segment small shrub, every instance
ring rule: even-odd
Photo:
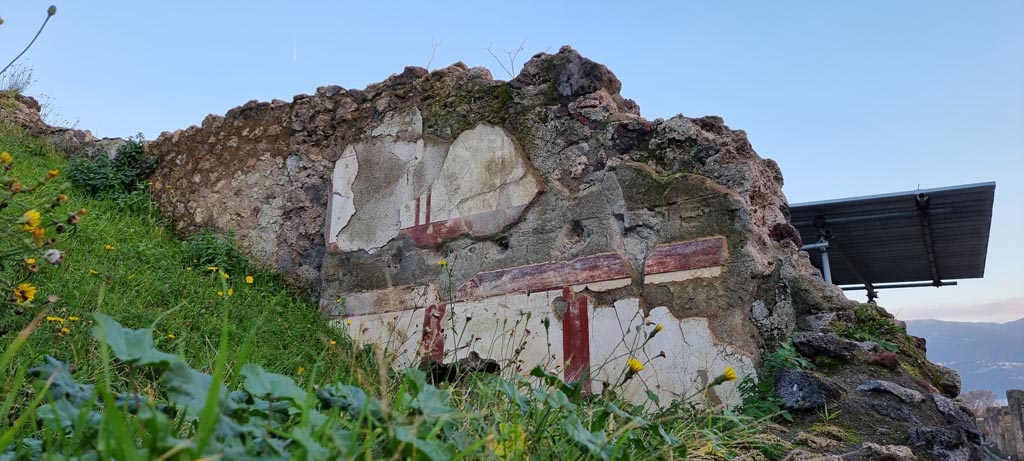
[[[231,274],[249,272],[251,265],[245,255],[240,252],[232,232],[225,235],[219,234],[215,231],[207,228],[192,236],[186,241],[182,243],[184,262],[185,266],[195,267],[201,270],[208,267],[216,267],[221,271]]]
[[[124,195],[147,189],[147,180],[156,168],[158,161],[155,157],[146,156],[144,151],[142,134],[132,138],[119,148],[112,160],[99,151],[89,156],[82,156],[69,161],[67,168],[68,176],[74,186],[93,196]]]
[[[903,330],[890,319],[881,314],[879,308],[866,304],[855,309],[855,320],[853,324],[848,324],[838,329],[837,334],[842,337],[857,341],[868,341],[877,343],[882,348],[891,352],[899,351],[898,341],[904,334]]]

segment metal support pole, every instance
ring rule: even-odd
[[[830,285],[832,284],[832,278],[830,269],[828,253],[827,245],[821,249],[822,269],[823,276],[826,283]]]

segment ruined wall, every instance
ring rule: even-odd
[[[1018,459],[1024,459],[1024,390],[1008,390],[1007,395],[1008,406],[986,408],[984,415],[978,415],[982,418],[979,428],[985,439],[985,443],[1001,455]]]
[[[604,67],[565,47],[555,55],[538,54],[512,82],[493,81],[487,70],[456,65],[430,73],[416,67],[360,91],[328,86],[291,102],[249,103],[183,131],[162,134],[148,149],[163,160],[154,180],[154,196],[178,230],[188,233],[204,227],[235,231],[243,247],[259,262],[319,287],[321,310],[361,340],[385,343],[406,364],[426,357],[446,360],[463,357],[471,350],[509,366],[529,367],[538,362],[573,376],[589,370],[597,383],[615,382],[629,354],[655,358],[641,376],[665,397],[692,392],[730,366],[750,375],[763,348],[788,335],[796,325],[793,286],[815,273],[789,237],[782,176],[775,162],[757,157],[742,131],[729,130],[718,117],[644,120],[635,103],[619,96],[620,82]],[[429,338],[430,318],[426,311],[459,333]],[[667,328],[641,350],[633,350],[658,322]],[[735,388],[724,386],[716,398],[736,402]],[[503,340],[515,325],[516,341]]]

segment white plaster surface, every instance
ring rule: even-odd
[[[662,406],[680,398],[705,399],[699,392],[707,382],[722,374],[731,365],[740,377],[757,373],[750,355],[716,341],[705,318],[675,319],[666,307],[657,307],[645,318],[636,298],[618,300],[613,306],[590,308],[591,373],[594,392],[600,392],[606,383],[616,385],[622,382],[628,357],[634,356],[646,363],[646,368],[617,390],[626,398],[638,403],[647,401],[646,390],[659,396]],[[562,323],[551,307],[562,291],[553,290],[545,292],[506,295],[469,302],[460,302],[449,308],[441,324],[446,331],[445,362],[466,357],[472,349],[485,358],[497,360],[505,372],[512,370],[525,375],[537,364],[557,372],[563,369]],[[424,309],[352,317],[349,330],[357,341],[378,343],[396,358],[395,366],[412,366],[418,362]],[[738,380],[715,387],[712,391],[725,406],[739,405]],[[644,340],[658,322],[665,328],[645,345]],[[546,332],[542,322],[546,316],[550,319],[550,330]],[[334,323],[345,328],[343,319]],[[655,358],[663,350],[666,358]]]

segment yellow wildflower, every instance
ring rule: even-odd
[[[63,203],[67,202],[68,200],[68,196],[65,194],[59,194],[57,197],[58,202]]]
[[[36,287],[28,283],[20,283],[14,290],[14,297],[17,302],[30,301],[34,299],[36,292]]]
[[[233,288],[229,288],[227,292],[228,296],[232,296],[234,292]]]
[[[637,373],[641,371],[645,368],[643,364],[635,357],[630,357],[627,361],[627,365],[629,369],[632,373]]]
[[[111,244],[106,244],[103,248],[107,251],[111,251],[115,250],[115,246]]]
[[[55,316],[47,316],[45,321],[53,322],[64,323],[65,319],[61,317]]]
[[[56,177],[60,174],[60,171],[56,169],[52,169],[47,171],[46,178],[47,180],[52,179]]]
[[[187,271],[192,271],[192,267],[190,266],[189,266],[184,269]]]
[[[62,334],[70,334],[71,332],[70,328],[66,327],[62,327],[60,331],[61,331]]]
[[[206,268],[211,272],[216,272],[219,268],[215,266],[210,266]]]
[[[28,265],[36,264],[38,262],[34,259],[36,258],[26,258],[24,261],[25,264]]]
[[[83,208],[85,207],[77,209],[75,214],[80,216],[84,216],[88,214],[88,212],[87,208]]]
[[[172,340],[176,339],[176,336],[172,333],[168,333],[166,336],[166,337],[168,340]]]
[[[0,153],[0,163],[7,164],[9,164],[13,162],[13,158],[9,152],[5,151],[1,152]]]
[[[90,268],[89,273],[90,275],[94,275],[94,276],[99,274],[99,272],[95,270],[91,269]]]
[[[727,381],[733,381],[737,379],[737,376],[735,371],[733,367],[732,366],[728,366],[725,370],[722,375],[725,379]]]
[[[79,317],[75,316],[71,316],[67,318],[69,319],[67,320],[72,321],[79,321],[80,319]]]
[[[437,262],[437,263],[439,266],[444,267],[448,265],[448,264],[447,260],[443,259],[442,259]]]
[[[305,372],[305,368],[300,366],[297,371],[297,375],[301,375]]]
[[[247,275],[245,278],[245,282],[248,284],[252,284],[254,283],[254,279],[251,275]]]
[[[224,293],[222,290],[218,290],[216,295],[221,297],[225,294]]]
[[[221,274],[224,279],[229,279],[230,277],[230,275],[224,272],[221,273]]]
[[[332,339],[327,343],[331,346],[333,346],[337,344],[337,341],[333,339]]]
[[[351,319],[347,319],[346,322],[345,322],[347,326],[351,326],[352,325],[352,321]]]
[[[663,329],[664,328],[662,324],[661,323],[657,323],[659,324],[656,324],[654,331],[659,332],[661,332]]]
[[[30,209],[23,214],[21,221],[23,225],[22,229],[26,231],[32,231],[40,225],[41,221],[41,216],[40,212],[34,209]]]

